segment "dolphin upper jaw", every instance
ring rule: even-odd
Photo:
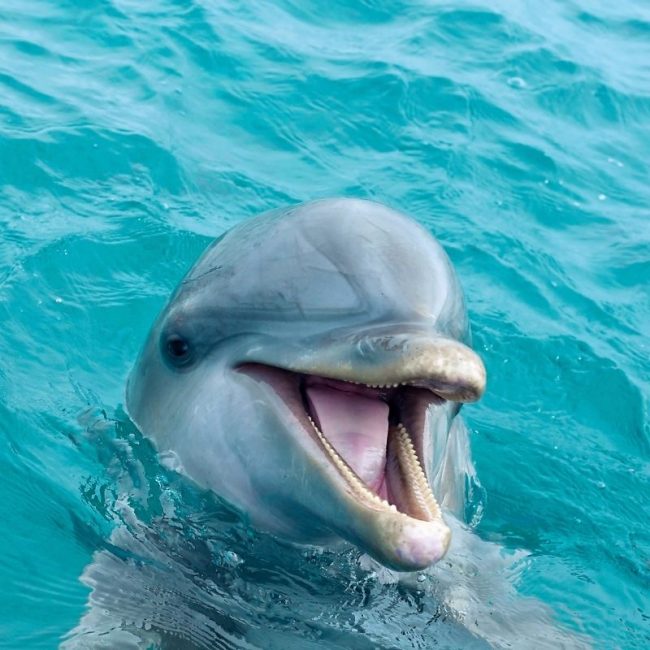
[[[410,333],[411,325],[396,323],[387,331],[360,332],[358,327],[351,332],[337,332],[308,339],[290,346],[283,340],[271,339],[242,349],[241,361],[257,362],[286,369],[298,373],[310,374],[372,386],[407,383],[429,389],[444,399],[461,403],[479,400],[486,388],[486,370],[480,357],[467,345],[437,332],[417,330]]]

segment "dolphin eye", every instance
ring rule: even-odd
[[[164,348],[168,358],[175,365],[180,366],[188,364],[191,360],[192,357],[190,344],[185,338],[177,334],[172,334],[165,340]]]

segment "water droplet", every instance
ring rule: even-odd
[[[516,76],[507,79],[507,84],[514,88],[521,89],[526,88],[527,84],[523,78]]]

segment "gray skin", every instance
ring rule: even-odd
[[[440,517],[431,523],[395,516],[360,496],[342,476],[310,429],[295,385],[301,375],[309,375],[370,384],[411,384],[430,397],[414,419],[414,443],[427,478],[442,505],[459,487],[446,482],[436,450],[445,444],[461,402],[477,400],[485,388],[485,368],[469,346],[469,330],[462,292],[446,253],[426,230],[404,215],[374,202],[335,198],[270,212],[241,223],[213,243],[186,276],[155,323],[127,384],[127,409],[134,422],[176,469],[238,506],[261,528],[303,542],[323,544],[343,537],[390,568],[416,570],[440,560],[449,543],[449,531]],[[257,364],[253,373],[242,371],[242,364]]]

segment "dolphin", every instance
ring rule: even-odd
[[[476,401],[485,390],[486,372],[480,357],[470,348],[470,330],[460,283],[443,248],[426,229],[400,212],[374,202],[342,198],[317,201],[274,211],[246,220],[216,240],[189,271],[154,324],[127,383],[126,408],[131,419],[171,466],[243,510],[256,526],[282,537],[313,545],[347,540],[388,568],[403,571],[420,570],[441,560],[449,546],[451,533],[440,508],[459,488],[451,483],[459,476],[445,469],[444,451],[462,403]]]
[[[163,471],[150,445],[142,445],[132,422],[119,414],[114,427],[92,427],[93,441],[115,461],[117,499],[110,509],[117,524],[107,542],[94,540],[95,530],[78,521],[78,540],[96,550],[80,579],[90,589],[87,611],[61,642],[64,650],[132,648],[387,648],[402,647],[477,648],[588,648],[589,641],[554,625],[552,613],[541,601],[518,594],[513,581],[527,555],[483,540],[457,519],[465,504],[465,484],[476,481],[466,429],[458,413],[462,403],[478,399],[485,388],[485,368],[471,348],[468,321],[458,280],[443,249],[424,228],[398,212],[368,201],[335,198],[270,212],[238,225],[215,242],[187,274],[156,321],[127,384],[127,407],[132,420],[155,445],[164,466],[178,471]],[[354,543],[365,554],[338,553],[336,539]],[[427,567],[440,559],[450,543],[450,529],[454,536],[444,562],[422,573],[396,573]],[[388,617],[398,620],[403,636],[398,636]],[[293,547],[296,539],[322,548]],[[363,601],[350,600],[350,593],[362,594]]]

